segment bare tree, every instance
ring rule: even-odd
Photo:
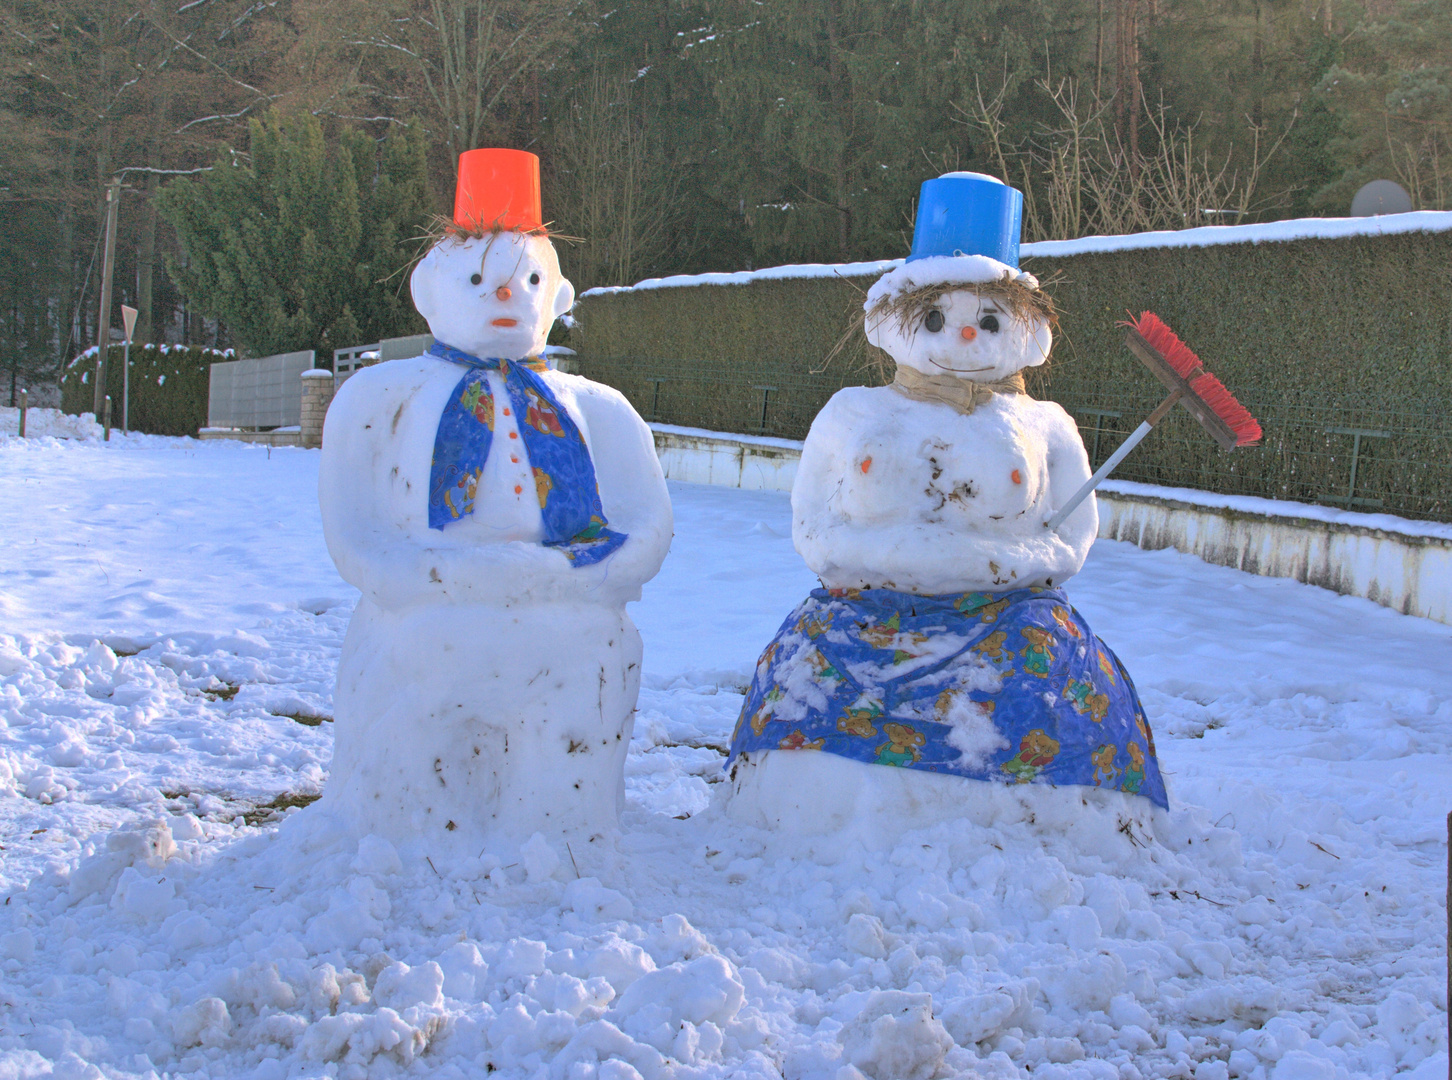
[[[382,111],[393,117],[416,114],[447,149],[452,165],[461,153],[501,134],[501,117],[517,114],[517,98],[529,84],[532,73],[562,57],[579,34],[583,0],[364,0],[314,4],[309,10],[313,38],[327,38],[333,49],[352,55],[356,86],[386,100]]]
[[[1114,235],[1161,229],[1177,229],[1236,221],[1258,209],[1256,192],[1267,164],[1290,133],[1289,125],[1266,147],[1266,130],[1247,119],[1249,148],[1236,168],[1234,146],[1221,161],[1213,161],[1196,141],[1196,125],[1175,123],[1163,102],[1152,107],[1140,90],[1139,107],[1153,136],[1151,149],[1143,150],[1121,139],[1112,117],[1118,116],[1117,98],[1106,102],[1091,92],[1086,96],[1079,79],[1063,78],[1055,82],[1040,79],[1038,86],[1060,114],[1058,124],[1042,124],[1026,144],[1016,147],[1004,145],[1004,92],[986,99],[980,87],[961,114],[986,136],[990,152],[1005,179],[1022,179],[1025,195],[1025,233],[1028,240],[1064,239],[1093,234]]]
[[[577,285],[628,284],[665,252],[682,202],[678,185],[666,159],[652,118],[636,105],[628,78],[609,79],[597,68],[572,97],[568,112],[553,130],[550,189],[562,229],[581,236],[579,244],[562,252],[562,259]]]

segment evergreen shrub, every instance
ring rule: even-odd
[[[1422,233],[1128,250],[1024,259],[1024,266],[1045,281],[1061,311],[1061,331],[1048,367],[1030,373],[1030,392],[1060,402],[1077,420],[1097,465],[1161,399],[1159,384],[1124,347],[1121,321],[1146,309],[1159,314],[1259,419],[1266,433],[1261,447],[1221,452],[1183,410],[1177,410],[1122,464],[1115,477],[1164,485],[1317,503],[1452,521],[1452,278],[1452,232]],[[842,385],[881,383],[861,333],[828,365],[825,359],[857,314],[872,277],[756,280],[743,284],[591,292],[580,299],[569,341],[582,374],[620,388],[646,419],[723,431],[803,438],[820,406]],[[1353,448],[1356,452],[1356,487],[1351,486]]]
[[[235,359],[230,353],[199,347],[132,344],[130,352],[130,430],[151,434],[193,437],[207,422],[211,363]],[[92,411],[97,350],[93,347],[74,360],[65,370],[60,381],[63,411],[75,414]],[[120,429],[122,416],[124,347],[111,345],[106,368],[106,392],[112,397],[112,427]]]

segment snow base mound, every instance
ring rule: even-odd
[[[907,833],[952,824],[986,830],[1012,829],[1069,839],[1079,851],[1118,863],[1153,844],[1164,813],[1146,799],[1116,791],[1034,784],[999,784],[857,761],[822,752],[780,750],[741,756],[732,771],[725,811],[734,821],[773,833],[777,845],[822,861],[838,861],[845,852],[858,850],[891,851]]]

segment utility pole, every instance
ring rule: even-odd
[[[119,176],[114,178],[107,184],[105,238],[98,324],[98,351],[97,384],[94,388],[93,401],[93,411],[98,417],[104,408],[106,363],[109,343],[115,239],[121,180]]]

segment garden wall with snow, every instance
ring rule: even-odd
[[[1259,418],[1267,434],[1262,447],[1225,456],[1183,415],[1173,415],[1118,471],[1119,478],[1157,485],[1344,507],[1440,521],[1452,520],[1452,440],[1442,419],[1452,410],[1452,314],[1444,300],[1452,280],[1452,213],[1422,212],[1376,218],[1314,219],[1024,245],[1023,264],[1045,281],[1061,310],[1062,327],[1051,363],[1030,376],[1030,392],[1057,400],[1074,415],[1097,465],[1159,400],[1158,386],[1124,348],[1119,323],[1129,311],[1155,310]],[[876,357],[852,326],[867,286],[896,261],[777,267],[751,272],[658,278],[627,288],[589,290],[578,302],[569,342],[578,372],[620,388],[648,421],[715,430],[800,440],[823,403],[843,385],[884,382]],[[826,358],[846,333],[848,344],[829,364]]]

